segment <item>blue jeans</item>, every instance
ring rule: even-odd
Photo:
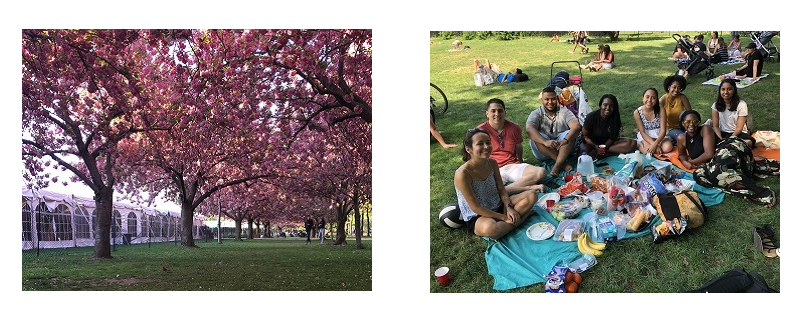
[[[319,231],[319,237],[322,245],[324,243],[325,235],[325,230],[324,228],[320,228]]]

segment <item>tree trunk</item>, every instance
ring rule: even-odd
[[[247,239],[254,239],[254,229],[253,225],[254,223],[252,218],[246,218],[248,226],[247,235]]]
[[[347,210],[347,203],[342,203],[337,205],[337,223],[335,240],[333,244],[336,245],[347,245],[346,238],[345,227],[345,223],[347,220],[347,213],[351,210]]]
[[[183,202],[181,208],[181,245],[187,247],[197,247],[194,242],[193,233],[193,224],[194,208],[190,202]]]
[[[94,249],[93,258],[112,258],[111,254],[110,237],[110,231],[113,208],[113,189],[110,187],[101,187],[99,191],[95,193],[96,216],[93,221],[94,239]]]
[[[361,241],[362,235],[361,225],[360,220],[361,218],[359,208],[358,195],[359,191],[355,191],[353,197],[354,213],[354,217],[356,246],[357,249],[363,249],[365,248]]]
[[[238,217],[234,219],[235,223],[235,240],[240,241],[242,241],[241,233],[242,231],[242,218],[240,217]]]
[[[265,231],[266,237],[271,238],[272,236],[272,234],[270,225],[270,221],[268,219],[265,224]]]

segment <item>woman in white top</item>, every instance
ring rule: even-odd
[[[537,199],[537,194],[535,190],[529,190],[510,196],[507,192],[501,178],[497,162],[490,157],[492,150],[492,145],[488,132],[479,128],[469,129],[463,141],[462,160],[466,162],[456,170],[454,180],[455,188],[462,219],[466,222],[466,227],[477,236],[481,236],[496,241],[521,225],[530,216],[534,213],[532,209]]]
[[[643,105],[634,111],[633,116],[637,126],[637,136],[638,148],[641,153],[651,153],[660,154],[670,152],[673,148],[672,141],[666,137],[666,114],[665,110],[660,110],[658,94],[656,88],[649,88],[644,91],[643,98]]]
[[[756,141],[750,136],[749,126],[747,126],[748,110],[747,103],[739,98],[737,90],[737,81],[733,79],[726,79],[721,82],[719,88],[718,97],[711,107],[712,126],[716,135],[722,140],[731,136],[736,136],[742,138],[750,147],[754,147]]]

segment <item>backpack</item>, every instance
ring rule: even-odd
[[[569,73],[563,70],[555,74],[555,76],[551,78],[547,85],[547,87],[555,87],[564,88],[568,85]]]
[[[693,228],[697,228],[703,225],[704,221],[708,219],[708,215],[705,204],[700,199],[695,191],[686,190],[678,193],[655,194],[652,198],[652,202],[660,217],[667,221],[677,218],[684,217],[688,222],[688,227]]]
[[[777,291],[768,286],[764,278],[758,272],[747,272],[741,268],[735,268],[713,279],[699,288],[694,290],[689,291],[686,293],[778,293]]]

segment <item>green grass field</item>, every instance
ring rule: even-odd
[[[443,206],[456,201],[453,179],[454,172],[462,163],[459,151],[466,130],[485,121],[485,101],[495,97],[504,100],[507,107],[507,119],[524,126],[529,113],[540,105],[537,96],[553,74],[564,68],[573,76],[580,72],[575,63],[551,65],[558,61],[577,61],[583,65],[591,60],[598,43],[609,44],[615,54],[616,68],[595,73],[582,70],[583,88],[593,109],[598,109],[598,101],[603,94],[612,93],[619,101],[623,125],[623,136],[634,137],[632,112],[642,104],[642,92],[649,87],[655,87],[661,95],[665,93],[662,84],[664,78],[676,72],[678,66],[669,59],[676,43],[670,34],[674,33],[695,35],[701,32],[642,32],[636,37],[634,32],[622,32],[620,41],[612,42],[605,38],[593,37],[590,54],[568,53],[574,47],[567,42],[551,43],[549,37],[520,39],[508,41],[486,40],[462,40],[472,49],[450,53],[451,39],[432,38],[433,44],[430,48],[430,81],[443,89],[449,99],[449,109],[445,114],[436,116],[438,128],[447,142],[460,145],[453,149],[444,149],[432,137],[430,144],[430,272],[443,265],[449,266],[456,272],[449,287],[442,287],[431,277],[430,292],[492,292],[493,278],[488,274],[484,254],[487,242],[463,230],[450,230],[440,225],[437,215]],[[710,217],[703,226],[679,238],[655,245],[649,237],[640,237],[610,244],[597,265],[584,273],[584,281],[579,292],[680,292],[696,288],[727,270],[738,267],[756,271],[763,275],[771,287],[780,290],[780,258],[766,258],[753,247],[751,229],[755,225],[771,224],[780,236],[780,178],[773,177],[757,182],[774,190],[778,197],[778,205],[768,209],[745,201],[736,196],[726,195],[722,203],[708,208]],[[763,71],[768,77],[749,87],[737,91],[747,103],[758,130],[780,130],[780,62],[765,62]],[[519,68],[529,75],[530,80],[522,83],[496,84],[478,87],[473,84],[473,59],[488,60],[499,65],[504,72]],[[703,121],[710,117],[711,105],[715,100],[718,86],[702,85],[706,79],[704,71],[689,77],[685,92],[693,108],[701,113]],[[524,160],[532,164],[539,164],[532,154],[524,134]],[[509,292],[544,292],[543,283],[516,289]],[[734,70],[740,65],[726,66],[714,65],[715,76]],[[741,36],[743,48],[749,43],[749,36]],[[775,36],[772,41],[780,48],[780,36]],[[726,42],[730,41],[729,32],[723,32]],[[560,35],[561,41],[567,39],[568,35]],[[705,32],[705,40],[710,38],[709,32]]]
[[[199,242],[199,248],[182,248],[174,243],[142,244],[117,246],[112,259],[91,259],[92,248],[77,248],[44,250],[38,258],[24,253],[22,261],[22,291],[74,290],[199,291],[372,291],[372,239],[362,239],[366,249],[359,250],[354,247],[355,240],[349,239],[346,246],[321,245],[313,240],[311,245],[305,245],[305,238],[261,239],[240,241],[224,240],[222,244]]]

